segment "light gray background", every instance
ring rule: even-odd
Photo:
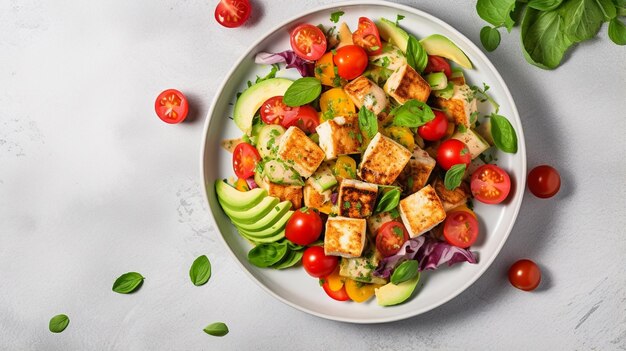
[[[564,183],[557,197],[544,201],[526,193],[517,223],[501,253],[483,277],[454,300],[426,314],[404,321],[382,325],[352,325],[320,319],[290,308],[267,295],[241,272],[211,227],[199,177],[199,153],[204,119],[215,91],[232,64],[250,44],[276,24],[326,1],[254,1],[254,15],[244,28],[224,29],[212,18],[216,1],[88,1],[0,0],[0,349],[15,350],[167,349],[194,350],[363,349],[367,350],[438,349],[446,350],[523,349],[626,349],[626,49],[609,43],[604,26],[598,37],[577,47],[557,71],[543,71],[526,63],[519,48],[519,28],[504,36],[500,48],[488,55],[508,84],[522,118],[527,145],[529,169],[544,162],[559,168]],[[482,22],[476,14],[473,1],[400,1],[442,18],[478,44]],[[193,106],[190,121],[176,126],[163,124],[153,113],[153,100],[161,90],[172,87],[185,91]],[[510,287],[505,273],[512,262],[528,256],[542,266],[544,280],[539,290],[528,294]],[[211,282],[200,288],[191,285],[186,272],[194,258],[207,253],[214,267]],[[148,278],[138,293],[126,296],[110,292],[113,279],[127,271],[139,271]],[[57,313],[69,314],[72,322],[63,334],[50,334],[47,323]],[[202,327],[214,321],[226,321],[231,333],[220,339],[203,334]]]

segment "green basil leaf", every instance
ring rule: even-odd
[[[513,127],[508,120],[503,116],[495,114],[490,115],[491,125],[491,131],[492,137],[497,148],[505,152],[510,153],[517,153],[517,138],[516,133]]]
[[[264,268],[269,267],[278,262],[287,254],[287,243],[284,242],[280,243],[273,242],[275,243],[264,243],[254,247],[250,250],[248,254],[248,258],[249,262],[258,267]]]
[[[209,325],[203,329],[204,332],[210,335],[214,336],[218,336],[220,337],[225,335],[228,334],[229,330],[226,324],[221,322],[216,322]]]
[[[405,127],[416,128],[421,126],[434,119],[435,115],[431,108],[427,104],[415,99],[407,100],[404,104],[393,109],[390,114],[394,116],[393,121],[393,125]]]
[[[69,324],[70,321],[68,316],[64,314],[60,314],[51,318],[49,322],[49,330],[53,333],[60,333],[64,331]]]
[[[340,17],[344,15],[344,11],[337,11],[332,13],[331,13],[330,17],[330,21],[334,23],[338,23]]]
[[[388,191],[383,194],[375,209],[375,213],[387,212],[392,210],[398,206],[400,200],[401,192],[397,187],[393,189]]]
[[[490,52],[494,51],[499,45],[501,39],[499,31],[495,28],[490,27],[486,26],[481,29],[480,34],[480,39],[482,44],[487,51]]]
[[[457,188],[461,184],[464,174],[466,170],[466,164],[458,164],[454,165],[446,172],[444,180],[444,184],[445,188],[449,190],[453,190]]]
[[[484,20],[496,27],[505,26],[509,32],[510,32],[515,23],[511,16],[511,14],[515,8],[516,0],[478,0],[476,4],[476,9],[479,16]]]
[[[609,37],[615,44],[620,45],[626,45],[626,27],[618,18],[613,18],[609,23],[608,29],[608,33]]]
[[[409,280],[415,277],[419,273],[418,271],[419,265],[417,260],[407,260],[402,263],[396,268],[392,274],[390,279],[391,283],[397,285],[401,283]]]
[[[410,34],[409,36],[406,53],[407,63],[418,72],[423,72],[428,63],[428,54],[422,46],[417,38]]]
[[[530,0],[527,5],[531,8],[542,11],[550,11],[555,9],[565,0]]]
[[[564,19],[555,11],[542,12],[531,8],[527,8],[522,21],[521,36],[523,51],[524,56],[528,62],[541,68],[548,69],[554,69],[559,65],[565,53],[573,43],[569,37],[565,34],[565,26]]]
[[[112,290],[118,293],[123,294],[127,294],[131,293],[137,289],[141,286],[145,278],[140,274],[136,272],[129,272],[122,275],[116,279],[113,285]]]
[[[364,107],[359,110],[358,119],[360,130],[364,132],[370,138],[374,137],[378,131],[378,121],[376,115],[371,111]]]
[[[195,259],[189,270],[189,275],[192,282],[195,286],[200,286],[205,284],[209,279],[211,275],[211,265],[209,260],[206,255],[202,255]]]
[[[597,33],[603,22],[607,21],[611,18],[615,16],[615,7],[610,0],[568,0],[561,5],[557,10],[564,23],[564,30],[571,42],[576,43],[593,38]]]
[[[286,91],[283,98],[285,104],[292,107],[301,106],[309,103],[315,100],[320,94],[322,89],[321,83],[317,78],[311,77],[303,77],[293,82]]]

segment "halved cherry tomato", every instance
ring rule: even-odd
[[[419,127],[418,132],[419,136],[426,140],[431,141],[435,141],[439,140],[445,136],[447,132],[448,128],[448,121],[446,115],[441,111],[433,110],[435,117],[434,119]]]
[[[382,51],[382,44],[380,38],[379,32],[374,22],[369,19],[365,17],[359,17],[358,28],[352,35],[353,43],[361,47],[371,56],[375,55],[379,55]]]
[[[469,165],[471,161],[471,155],[468,148],[464,142],[454,139],[449,139],[442,142],[439,147],[437,151],[437,161],[441,167],[445,170],[449,169],[453,166],[457,164],[464,164]]]
[[[332,273],[324,278],[328,283],[330,289],[334,291],[337,291],[341,289],[344,285],[347,278],[342,276],[339,274],[340,270],[339,264]]]
[[[239,178],[238,178],[234,185],[237,190],[244,192],[250,190],[248,185],[245,179]]]
[[[329,283],[327,279],[322,278],[321,277],[320,282],[323,288],[327,295],[335,300],[340,301],[346,301],[350,300],[350,298],[347,293],[345,288],[347,287],[343,286],[338,290],[337,291],[330,289]]]
[[[373,284],[358,282],[354,280],[350,279],[346,279],[345,284],[345,289],[349,298],[358,303],[364,302],[370,299],[375,293],[375,289],[380,287],[381,285],[377,284]]]
[[[540,198],[549,198],[555,195],[559,191],[561,183],[560,175],[556,169],[547,165],[542,165],[536,167],[529,172],[527,181],[529,189],[534,195]]]
[[[240,178],[246,179],[254,175],[257,163],[261,160],[261,156],[255,147],[250,144],[245,142],[240,142],[235,148],[233,152],[233,166],[235,174]]]
[[[159,94],[155,102],[155,110],[159,118],[163,121],[170,124],[176,124],[182,122],[186,117],[188,113],[188,101],[184,94],[175,89],[167,89]]]
[[[432,55],[428,55],[428,63],[424,70],[424,73],[440,72],[444,72],[447,77],[450,78],[452,71],[450,65],[445,58],[438,56]]]
[[[338,257],[336,256],[325,255],[323,246],[312,246],[304,250],[302,260],[302,264],[306,272],[313,277],[324,277],[332,273],[338,265]]]
[[[512,285],[517,288],[526,291],[531,291],[538,287],[541,281],[541,270],[535,262],[527,259],[522,259],[514,263],[510,268],[508,274],[509,280]]]
[[[296,126],[308,134],[315,133],[315,128],[320,124],[319,119],[320,118],[318,113],[313,107],[306,105],[295,108],[295,114],[288,113],[282,123],[283,127],[288,128],[292,126]]]
[[[479,227],[477,219],[471,214],[465,211],[456,211],[447,214],[443,231],[445,240],[450,244],[462,248],[466,248],[472,245],[477,239],[479,232]]]
[[[347,45],[338,49],[333,57],[333,61],[336,67],[339,76],[348,80],[354,79],[363,73],[367,67],[368,63],[368,56],[364,49],[356,45]]]
[[[327,42],[325,35],[318,27],[310,24],[302,24],[295,28],[291,33],[290,40],[291,46],[296,55],[306,60],[314,61],[320,58],[326,52]]]
[[[380,227],[376,236],[376,247],[384,257],[392,256],[400,250],[402,246],[409,238],[408,232],[403,223],[396,221],[392,221],[384,224]]]
[[[477,217],[474,211],[472,210],[464,204],[456,207],[449,211],[447,212],[450,213],[458,211],[464,211],[470,214],[475,218],[477,218]]]
[[[326,86],[336,87],[340,87],[346,83],[345,79],[338,77],[335,71],[335,66],[333,60],[333,52],[326,52],[320,59],[316,60],[315,65],[314,71],[315,77],[319,79],[321,83]]]
[[[355,105],[342,88],[332,88],[321,94],[319,102],[323,120],[329,120],[337,116],[348,116],[356,113]]]
[[[299,245],[309,245],[318,239],[322,233],[323,225],[322,220],[317,211],[311,208],[302,208],[295,211],[286,223],[285,230],[285,237],[292,242]]]
[[[511,183],[508,173],[496,165],[487,164],[478,168],[471,176],[471,192],[476,199],[484,203],[491,204],[497,204],[505,200],[510,191]]]
[[[283,100],[283,96],[274,96],[265,101],[261,106],[260,111],[260,115],[262,120],[267,124],[282,124],[282,121],[288,116],[293,116],[297,113],[297,109],[286,105]]]
[[[333,173],[337,179],[339,184],[344,179],[356,179],[356,174],[357,168],[356,161],[351,157],[346,155],[342,155],[338,157],[338,158],[333,168]]]
[[[248,0],[220,0],[215,10],[215,17],[218,23],[225,27],[231,28],[238,27],[245,23],[249,17],[251,12],[251,6]]]

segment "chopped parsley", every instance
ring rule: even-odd
[[[330,21],[334,23],[338,23],[340,17],[344,15],[344,11],[337,11],[332,13],[331,13],[330,17]]]
[[[351,203],[348,201],[344,201],[343,206],[344,209],[350,209],[351,207]]]
[[[399,27],[399,23],[403,18],[404,20],[405,16],[398,14],[397,14],[395,23],[397,27],[398,25]]]

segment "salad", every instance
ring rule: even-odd
[[[497,150],[510,153],[517,152],[517,136],[507,118],[498,114],[498,105],[488,94],[488,85],[472,86],[465,80],[464,69],[472,69],[472,63],[461,49],[445,36],[434,34],[420,40],[403,30],[398,20],[360,18],[353,32],[346,23],[327,28],[306,23],[298,26],[290,32],[290,49],[276,53],[258,53],[255,62],[272,66],[268,76],[259,77],[238,95],[233,110],[233,121],[242,132],[242,137],[223,141],[222,146],[232,153],[234,177],[215,182],[219,203],[242,237],[252,244],[247,260],[255,266],[271,269],[285,269],[301,264],[307,273],[317,279],[328,296],[339,301],[365,302],[374,297],[379,305],[388,306],[402,303],[411,297],[419,281],[420,272],[463,262],[478,263],[478,254],[470,249],[481,234],[476,214],[472,208],[473,200],[496,206],[508,198],[511,185],[509,173],[495,164]],[[294,80],[279,77],[281,65],[298,70],[302,78]],[[478,106],[484,103],[492,104],[494,112],[486,116],[478,113]],[[331,14],[331,21],[337,24],[342,12]]]

